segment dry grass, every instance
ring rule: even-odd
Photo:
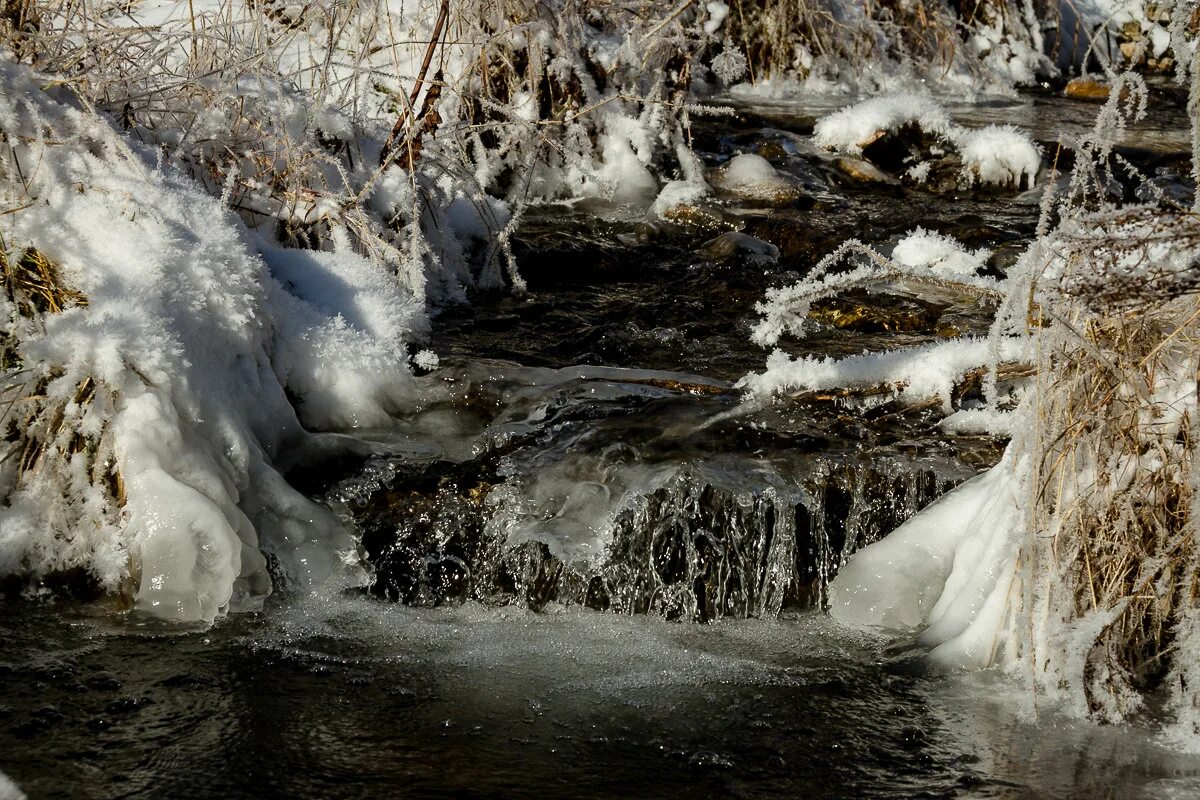
[[[1024,557],[1044,566],[1029,573],[1034,594],[1067,623],[1097,612],[1111,616],[1087,654],[1083,686],[1092,712],[1103,718],[1121,718],[1139,705],[1141,693],[1155,685],[1168,671],[1175,624],[1181,609],[1195,606],[1197,598],[1196,549],[1192,516],[1196,451],[1195,389],[1200,365],[1200,300],[1192,289],[1196,268],[1174,276],[1184,288],[1167,294],[1164,269],[1129,269],[1160,258],[1164,237],[1184,249],[1200,241],[1200,218],[1188,214],[1166,215],[1143,210],[1095,219],[1087,237],[1063,237],[1056,255],[1065,265],[1061,292],[1044,297],[1038,313],[1053,317],[1054,325],[1045,329],[1036,398],[1038,427],[1032,450],[1032,531]]]
[[[87,305],[87,300],[81,293],[67,285],[62,279],[60,267],[35,248],[30,247],[14,258],[0,248],[0,272],[3,276],[6,295],[21,316],[31,319],[43,314],[60,312],[70,307]]]
[[[963,34],[976,20],[977,9],[965,9],[956,13],[941,2],[882,0],[868,0],[862,3],[846,3],[839,0],[731,0],[730,29],[731,39],[743,48],[752,67],[754,80],[798,72],[804,77],[805,68],[797,62],[797,45],[803,46],[811,56],[852,68],[882,63],[886,60],[909,64],[934,73],[950,71],[961,51]]]

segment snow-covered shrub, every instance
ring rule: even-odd
[[[889,537],[856,553],[832,585],[832,612],[846,622],[917,630],[933,662],[950,667],[1002,666],[1063,708],[1104,720],[1124,719],[1143,708],[1148,692],[1164,688],[1176,735],[1193,748],[1200,730],[1200,678],[1195,671],[1200,642],[1196,531],[1200,515],[1197,378],[1200,373],[1200,228],[1195,215],[1164,196],[1153,206],[1120,207],[1106,187],[1118,173],[1127,179],[1145,178],[1113,151],[1113,136],[1144,112],[1145,86],[1138,77],[1125,75],[1097,119],[1095,130],[1076,144],[1076,164],[1060,198],[1047,186],[1037,238],[998,288],[999,305],[982,368],[987,368],[985,417],[1001,412],[996,377],[999,364],[1015,358],[1033,367],[1034,376],[1005,426],[1012,437],[1001,463],[922,511]],[[811,282],[769,297],[760,333],[766,341],[802,326],[808,300],[827,288]],[[905,358],[880,358],[871,375],[857,375],[856,381],[897,380],[895,366]],[[858,269],[863,276],[886,277],[881,255]],[[792,369],[811,382],[814,369]],[[1185,79],[1194,79],[1191,61],[1183,65]],[[920,350],[909,362],[930,361]],[[832,286],[840,275],[817,277]]]
[[[595,6],[587,2],[514,0],[413,0],[401,4],[374,0],[285,4],[227,0],[166,4],[147,0],[77,13],[69,4],[37,3],[36,22],[15,36],[30,63],[70,85],[82,98],[224,197],[251,227],[285,245],[329,250],[332,227],[344,227],[354,250],[391,269],[410,291],[434,304],[462,301],[470,290],[522,285],[507,245],[524,206],[532,201],[584,196],[648,205],[665,179],[688,178],[696,166],[684,143],[687,114],[702,110],[687,105],[691,55],[711,38],[702,28],[709,16],[702,6],[670,14],[643,0]]]
[[[279,578],[301,588],[333,579],[353,579],[357,569],[356,541],[338,518],[290,488],[279,471],[318,445],[307,427],[378,426],[408,407],[413,393],[404,348],[426,324],[420,299],[352,251],[344,229],[333,226],[331,253],[269,248],[266,262],[254,251],[259,241],[220,201],[174,167],[156,167],[104,118],[69,105],[69,93],[42,89],[53,82],[7,61],[0,64],[0,131],[9,143],[0,160],[4,253],[3,343],[4,453],[0,460],[0,575],[85,571],[99,589],[158,617],[208,621],[227,609],[253,608]],[[272,575],[264,551],[278,563]]]

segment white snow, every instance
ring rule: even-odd
[[[819,147],[860,156],[863,148],[882,133],[895,131],[907,125],[915,125],[927,133],[948,137],[954,126],[946,112],[937,103],[927,96],[912,94],[897,94],[867,99],[821,118],[814,127],[814,138]]]
[[[266,262],[255,253],[256,242],[234,215],[189,178],[147,164],[101,119],[54,101],[25,69],[3,62],[0,78],[12,91],[0,95],[0,128],[24,142],[15,149],[36,203],[2,220],[8,247],[34,246],[61,265],[64,279],[86,296],[89,305],[46,316],[43,330],[33,325],[20,331],[20,356],[31,377],[46,377],[45,403],[66,403],[66,428],[94,434],[98,441],[97,464],[107,463],[124,483],[124,505],[117,505],[90,479],[85,454],[70,456],[70,469],[47,466],[24,475],[0,510],[4,571],[42,572],[84,566],[110,591],[131,580],[138,609],[173,620],[210,620],[227,609],[253,608],[272,587],[262,548],[274,553],[291,583],[301,587],[348,576],[341,561],[356,546],[339,519],[289,488],[273,465],[301,454],[311,436],[304,428],[383,424],[411,392],[411,378],[395,354],[424,323],[424,309],[382,269],[345,249],[322,254],[264,247]],[[90,404],[72,401],[85,378],[98,387]],[[9,196],[5,207],[17,207],[20,197]]]
[[[706,4],[706,10],[709,18],[704,22],[704,29],[705,33],[711,35],[716,33],[723,25],[729,13],[729,6],[721,0],[710,0]]]
[[[915,268],[924,267],[937,274],[948,276],[974,276],[986,263],[991,254],[987,249],[982,248],[972,252],[967,250],[957,241],[949,237],[918,227],[900,240],[892,251],[891,258],[903,266]]]
[[[1028,135],[1011,126],[987,126],[975,130],[958,125],[931,97],[914,94],[895,94],[865,100],[821,118],[814,127],[814,141],[824,149],[860,156],[864,148],[883,135],[911,125],[940,140],[948,147],[958,151],[962,158],[965,177],[968,182],[1030,189],[1035,184],[1041,161],[1041,149]],[[928,175],[928,162],[922,161],[908,167],[908,175],[920,184]]]

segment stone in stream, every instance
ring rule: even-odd
[[[884,171],[867,160],[851,156],[840,156],[834,159],[834,166],[844,175],[854,181],[861,183],[895,186],[900,184],[900,180],[894,176]]]
[[[1080,77],[1067,82],[1064,92],[1066,97],[1078,100],[1101,103],[1106,102],[1111,91],[1111,87],[1092,78]]]
[[[709,170],[708,181],[723,194],[730,198],[773,206],[786,206],[800,201],[807,196],[794,178],[777,170],[764,157],[754,154],[743,154],[735,156],[725,165]]]
[[[779,248],[768,242],[738,231],[731,231],[722,234],[704,243],[699,251],[707,257],[714,260],[725,260],[738,255],[755,262],[774,263],[779,257]]]
[[[710,205],[701,205],[683,204],[666,209],[661,216],[667,221],[689,229],[705,231],[734,230],[740,228],[742,223],[718,207]]]

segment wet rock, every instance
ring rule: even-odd
[[[910,168],[904,175],[905,180],[919,185],[926,191],[940,195],[956,193],[962,189],[963,171],[963,163],[961,158],[956,152],[931,160],[922,162],[914,169]]]
[[[724,260],[738,256],[744,257],[752,261],[774,263],[779,257],[779,248],[773,244],[741,232],[732,231],[720,235],[704,243],[699,251],[707,257],[714,260]]]
[[[996,277],[1006,277],[1028,247],[1025,242],[1009,242],[1000,245],[994,250],[986,263],[989,273]]]
[[[879,131],[860,144],[864,158],[889,173],[899,174],[922,162],[938,159],[950,153],[954,149],[937,137],[926,132],[915,124],[909,124],[900,127],[893,131]]]
[[[1069,81],[1064,90],[1065,96],[1073,99],[1091,102],[1106,102],[1111,91],[1111,87],[1107,84],[1094,79],[1081,77]]]
[[[775,169],[768,160],[756,154],[743,154],[735,157],[723,166],[710,170],[707,177],[710,183],[724,195],[731,198],[776,207],[789,205],[802,200],[806,196],[796,179]]]
[[[838,228],[817,228],[810,214],[790,209],[776,212],[765,218],[748,220],[745,231],[754,236],[772,242],[779,248],[781,257],[789,260],[796,259],[814,262],[834,248],[846,237],[845,230]]]
[[[942,308],[907,299],[889,298],[888,304],[836,301],[813,308],[809,313],[809,317],[838,329],[866,332],[903,332],[932,329],[941,315]]]
[[[779,160],[787,158],[790,154],[781,142],[777,140],[768,140],[761,143],[757,149],[757,154],[769,160]]]
[[[741,223],[718,207],[707,205],[685,205],[674,206],[662,213],[664,219],[670,222],[689,229],[703,231],[733,230],[741,228]]]
[[[900,181],[894,176],[885,172],[867,160],[849,156],[840,156],[833,160],[834,165],[841,173],[855,182],[871,184],[878,184],[894,186],[899,185]]]

